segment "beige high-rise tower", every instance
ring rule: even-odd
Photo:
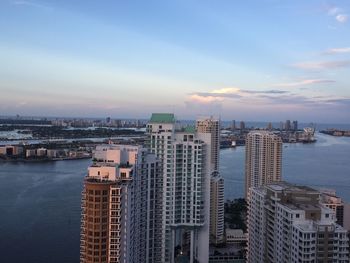
[[[130,262],[145,263],[152,262],[156,263],[161,262],[160,249],[162,245],[161,232],[161,220],[162,206],[161,185],[156,184],[161,180],[157,161],[154,155],[148,153],[148,150],[140,146],[122,145],[97,145],[94,155],[94,162],[88,169],[88,174],[85,179],[82,195],[81,239],[80,250],[80,263],[126,263]]]
[[[220,140],[220,120],[219,120],[212,117],[208,118],[201,118],[196,121],[196,131],[203,133],[211,133],[211,165],[212,169],[211,173],[210,192],[210,242],[213,244],[218,244],[223,242],[224,238],[224,179],[220,176],[219,171],[219,162]]]
[[[273,133],[268,131],[259,130],[249,132],[246,139],[246,149],[245,172],[245,197],[248,198],[248,192],[250,187],[258,187],[272,182],[281,181],[282,153],[282,139],[277,135]]]

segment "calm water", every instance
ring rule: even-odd
[[[36,263],[61,262],[68,263],[79,262],[80,200],[82,181],[90,161],[85,160],[44,163],[0,163],[0,262],[13,263],[17,262]],[[287,181],[319,187],[335,188],[339,195],[350,202],[350,138],[337,138],[324,135],[318,135],[318,143],[306,145],[299,144],[289,145],[283,149],[283,178]],[[221,167],[222,173],[225,178],[225,196],[230,199],[243,196],[244,176],[244,147],[221,150]]]
[[[282,176],[283,180],[294,183],[306,185],[318,188],[328,188],[336,190],[338,195],[348,202],[350,202],[350,138],[342,137],[334,137],[317,133],[317,138],[318,142],[314,144],[284,144],[283,151]],[[244,171],[245,151],[245,147],[238,147],[235,149],[226,149],[221,151],[220,160],[221,172],[225,179],[225,199],[231,199],[244,196]]]
[[[0,163],[0,262],[17,263],[46,263],[53,262],[68,263],[79,262],[80,198],[83,178],[90,160],[80,160],[78,161],[66,161],[42,163],[5,163]]]

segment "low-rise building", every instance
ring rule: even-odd
[[[45,148],[38,148],[36,151],[36,155],[39,157],[43,157],[47,155],[47,149]]]
[[[36,155],[36,149],[27,149],[26,152],[26,158],[29,158],[37,156]]]
[[[226,229],[226,243],[239,244],[247,242],[247,233],[244,233],[242,229]]]
[[[23,153],[23,148],[22,146],[14,145],[8,145],[4,146],[1,146],[0,149],[0,155],[13,156],[17,156]]]
[[[58,150],[52,149],[47,149],[47,157],[50,158],[56,158],[58,156],[57,151]]]

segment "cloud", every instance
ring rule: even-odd
[[[190,95],[190,99],[196,102],[205,103],[210,103],[216,101],[222,101],[224,97],[225,98],[238,98],[242,97],[237,93],[239,92],[239,88],[234,87],[228,88],[216,89],[209,92],[201,92],[191,93]]]
[[[346,105],[350,106],[350,98],[339,98],[337,99],[329,99],[324,101],[327,103],[342,105]]]
[[[332,48],[327,50],[323,52],[322,53],[322,54],[329,55],[337,54],[350,53],[350,47],[347,47],[343,48]]]
[[[336,15],[340,12],[342,12],[342,11],[339,7],[333,6],[335,7],[329,7],[328,11],[328,15],[332,16]]]
[[[342,23],[346,23],[348,19],[348,15],[340,8],[335,6],[332,6],[327,8],[327,14],[330,16],[334,17],[337,22]]]
[[[251,94],[283,94],[288,93],[288,91],[278,90],[264,90],[260,91],[254,90],[241,90],[241,92]]]
[[[12,4],[19,6],[25,6],[37,8],[49,10],[52,10],[53,8],[49,6],[41,4],[36,2],[23,0],[15,0],[17,1],[12,1]]]
[[[324,79],[304,79],[306,80],[298,81],[299,82],[281,83],[275,84],[272,86],[281,87],[294,87],[308,85],[319,84],[332,83],[336,82],[334,80]]]
[[[224,94],[235,93],[239,91],[240,89],[235,87],[231,87],[229,88],[225,88],[214,90],[210,93]]]
[[[196,103],[205,104],[210,104],[214,102],[221,102],[223,101],[223,97],[219,97],[214,95],[209,95],[209,93],[198,93],[196,94],[191,94],[189,98],[189,100]]]
[[[190,95],[192,99],[192,100],[196,101],[207,102],[222,100],[225,98],[240,98],[245,97],[250,95],[267,94],[283,94],[288,93],[288,91],[278,90],[251,90],[235,88],[225,88],[221,89],[217,89],[209,92],[201,92],[191,93]]]
[[[333,61],[313,62],[304,62],[293,64],[293,66],[300,69],[311,70],[316,70],[331,69],[349,67],[350,65],[350,60],[340,60],[338,61]]]
[[[346,14],[339,14],[335,17],[338,22],[343,23],[347,22],[348,18],[348,15]]]

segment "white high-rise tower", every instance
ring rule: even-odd
[[[346,230],[336,223],[336,217],[334,211],[320,203],[320,192],[305,186],[298,186],[283,182],[277,182],[260,187],[254,187],[250,188],[248,204],[248,241],[247,262],[252,263],[287,263],[310,262],[329,262],[342,263],[349,262],[349,241]]]
[[[163,245],[161,250],[162,254],[162,262],[174,262],[183,258],[192,262],[196,260],[201,263],[208,262],[209,252],[209,220],[210,198],[211,150],[211,134],[208,133],[196,132],[194,128],[179,129],[176,124],[175,118],[173,114],[165,114],[160,113],[153,114],[147,126],[149,149],[159,158],[161,167],[163,174],[163,198],[162,231]]]

